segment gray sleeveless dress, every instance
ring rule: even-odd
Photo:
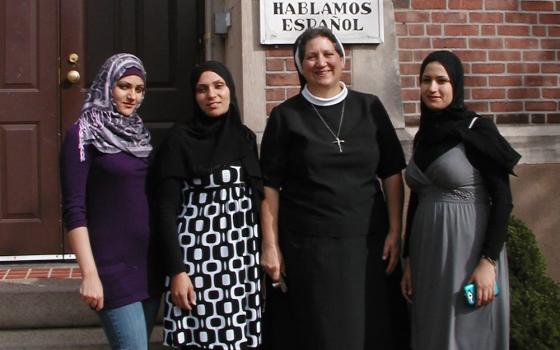
[[[446,349],[509,350],[509,287],[507,261],[505,245],[499,256],[497,279],[500,290],[499,296],[489,305],[479,308],[466,305],[462,291],[479,261],[489,215],[489,199],[480,174],[468,161],[462,143],[437,158],[423,173],[411,159],[405,173],[407,184],[418,194],[419,203],[412,222],[409,252],[412,276],[413,302],[411,308],[412,348],[416,350]]]

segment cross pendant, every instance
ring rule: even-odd
[[[343,152],[342,150],[341,143],[344,143],[345,141],[340,139],[339,137],[335,137],[337,138],[331,143],[337,143],[339,150],[339,152]]]

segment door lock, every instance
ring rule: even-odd
[[[74,53],[71,53],[68,57],[68,62],[74,64],[78,62],[79,58],[78,54]]]

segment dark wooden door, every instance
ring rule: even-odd
[[[191,103],[188,97],[189,82],[189,72],[192,66],[201,60],[202,10],[202,1],[166,0],[61,0],[61,59],[64,73],[74,69],[79,72],[82,78],[77,84],[63,83],[61,92],[62,120],[63,131],[74,122],[79,114],[85,91],[95,77],[98,69],[108,57],[115,53],[126,52],[137,55],[144,63],[147,74],[147,90],[145,99],[139,112],[152,134],[152,142],[155,146],[160,142],[169,126],[183,118]],[[74,64],[68,58],[74,52],[80,57]],[[64,251],[69,253],[67,243]]]
[[[188,71],[201,57],[202,2],[179,0],[0,0],[0,58],[0,256],[51,255],[67,252],[61,221],[58,154],[62,136],[67,128],[77,120],[85,92],[103,61],[112,54],[119,52],[129,52],[141,57],[148,73],[147,96],[139,112],[152,132],[155,145],[161,140],[164,130],[185,116],[191,102],[188,96]],[[80,81],[72,83],[65,78],[72,69],[81,75]],[[70,54],[76,54],[77,61],[70,61]]]
[[[0,256],[61,254],[62,249],[60,223],[58,167],[58,155],[60,122],[59,117],[58,68],[58,0],[0,0]]]
[[[191,103],[188,97],[190,67],[201,60],[201,36],[203,25],[202,1],[166,0],[85,0],[81,8],[75,4],[83,1],[69,0],[61,0],[68,1],[69,22],[76,22],[75,13],[83,13],[79,18],[84,22],[72,24],[83,29],[83,46],[75,45],[82,53],[83,60],[79,61],[78,67],[85,78],[79,88],[82,92],[90,85],[100,67],[107,57],[119,52],[127,52],[137,55],[144,63],[147,73],[147,94],[139,113],[151,131],[155,145],[161,140],[162,133],[175,122],[183,118]],[[76,118],[81,106],[81,99],[79,104],[66,112],[63,118],[63,127],[68,127]],[[72,94],[68,94],[69,101],[65,100],[63,94],[63,106],[74,105],[77,98]],[[79,42],[79,37],[63,41],[62,46],[67,42]],[[62,35],[76,36],[71,32],[64,30]],[[72,49],[68,48],[63,55],[71,54]],[[67,63],[67,69],[71,69],[72,65]]]

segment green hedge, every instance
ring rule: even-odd
[[[507,243],[510,277],[511,305],[511,349],[520,350],[541,350],[560,349],[560,285],[545,274],[545,260],[538,247],[533,233],[519,219],[511,217],[508,228],[509,234]]]

